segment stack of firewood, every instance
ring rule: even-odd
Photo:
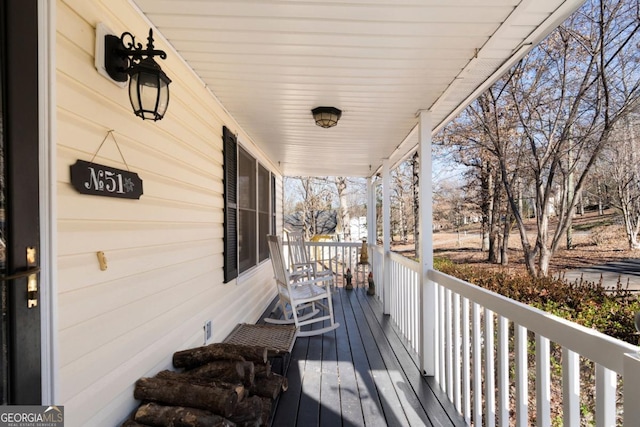
[[[173,364],[179,371],[161,371],[155,377],[139,379],[136,383],[134,393],[136,399],[143,401],[131,420],[125,422],[122,427],[151,426],[172,426],[193,427],[216,426],[269,426],[272,413],[272,408],[279,394],[288,388],[287,378],[272,371],[269,357],[273,355],[267,348],[220,343],[207,346],[176,352],[173,357]]]

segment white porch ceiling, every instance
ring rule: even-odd
[[[417,112],[431,110],[434,131],[441,127],[580,5],[584,0],[288,0],[132,0],[191,67],[239,124],[275,163],[279,162],[282,174],[290,176],[371,176],[386,157],[395,163],[417,144]],[[343,115],[336,128],[324,129],[315,125],[310,110],[318,105],[341,108]]]

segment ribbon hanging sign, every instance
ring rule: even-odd
[[[135,173],[90,162],[77,160],[76,163],[70,166],[71,182],[74,188],[79,192],[83,194],[132,199],[139,199],[143,192],[143,183],[140,177]]]

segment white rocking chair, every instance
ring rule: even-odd
[[[282,310],[285,319],[264,318],[265,323],[280,324],[294,324],[298,328],[315,323],[329,321],[329,326],[297,332],[299,337],[310,336],[322,334],[336,329],[339,325],[334,319],[330,286],[319,286],[322,282],[329,279],[323,278],[303,278],[299,277],[293,282],[286,267],[283,254],[282,242],[280,236],[267,235],[269,248],[279,299],[278,303]],[[318,317],[320,310],[316,308],[316,304],[326,307],[327,314]],[[301,313],[306,309],[311,309],[309,313]]]
[[[306,248],[303,232],[299,231],[287,232],[288,242],[288,249],[291,266],[291,279],[296,280],[300,277],[308,279],[321,279],[322,284],[328,284],[331,288],[334,283],[334,272],[330,269],[318,269],[317,262],[310,260],[309,253]]]

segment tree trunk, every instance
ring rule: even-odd
[[[552,252],[545,247],[542,247],[540,253],[538,267],[538,277],[547,277],[548,273]]]
[[[567,178],[566,207],[567,206],[568,223],[566,233],[566,246],[568,250],[573,249],[573,233],[572,222],[574,215],[575,209],[571,208],[571,204],[574,198],[575,189],[574,178],[574,171],[571,169],[574,161],[573,156],[573,140],[570,138],[568,142],[568,166],[569,172]]]
[[[498,263],[500,255],[500,219],[501,215],[500,190],[500,181],[492,179],[491,196],[489,230],[489,244],[488,261],[492,263]]]
[[[414,223],[414,248],[416,256],[420,256],[420,237],[419,233],[420,219],[419,198],[420,200],[419,177],[420,161],[418,152],[413,154],[412,161],[413,165],[412,172],[413,203]],[[425,178],[430,180],[430,177]]]
[[[348,209],[347,204],[347,197],[346,193],[347,183],[347,179],[344,177],[336,177],[335,180],[338,195],[339,205],[337,220],[338,226],[342,231],[344,241],[351,241],[350,222],[350,218]]]
[[[202,427],[206,426],[215,427],[231,427],[236,425],[228,419],[204,410],[177,406],[164,406],[153,403],[148,403],[140,406],[136,412],[135,417],[136,421],[147,425],[167,427]]]
[[[246,346],[234,344],[220,343],[215,343],[210,345],[177,352],[173,354],[173,365],[177,368],[184,368],[188,369],[203,365],[209,362],[219,360],[232,360],[241,361],[248,360],[263,363],[267,363],[268,350],[262,347]]]
[[[145,400],[177,406],[186,406],[206,410],[222,416],[227,417],[231,415],[238,401],[238,397],[235,391],[213,387],[209,387],[190,384],[181,381],[169,380],[158,378],[141,378],[135,383],[134,394],[134,398],[138,400]]]
[[[508,251],[510,232],[512,221],[511,215],[507,215],[507,219],[506,217],[503,230],[503,238],[501,250],[501,265],[506,266],[508,265],[509,259]]]

